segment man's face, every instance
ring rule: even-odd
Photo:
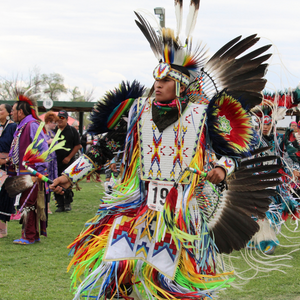
[[[272,128],[272,123],[268,124],[264,124],[263,127],[263,135],[269,135]]]
[[[176,98],[175,85],[175,81],[167,77],[161,80],[157,80],[154,85],[154,87],[156,95],[155,97],[158,102],[166,102],[171,101]]]
[[[65,118],[61,116],[57,117],[59,118],[57,124],[59,128],[65,128],[67,124],[67,121],[69,121]]]
[[[297,130],[297,124],[291,124],[290,127],[292,129],[295,131]]]
[[[20,118],[19,113],[20,115],[20,111],[19,111],[15,108],[17,108],[17,103],[15,103],[12,108],[11,115],[13,121],[15,122],[19,122]]]

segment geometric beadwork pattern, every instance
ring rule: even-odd
[[[160,133],[152,118],[152,99],[138,98],[140,108],[145,103],[144,110],[138,123],[139,145],[140,146],[142,179],[145,180],[172,181],[176,180],[182,170],[189,166],[197,148],[205,111],[207,105],[189,103],[179,119],[161,132]],[[184,183],[188,183],[188,178],[186,178]]]
[[[130,247],[132,251],[136,240],[136,234],[137,230],[133,230],[132,233],[129,234],[130,228],[130,222],[125,222],[122,224],[117,225],[114,231],[112,242],[111,244],[113,245],[122,239],[124,239],[127,243],[129,247]]]
[[[173,240],[171,241],[171,235],[170,233],[167,233],[164,240],[156,243],[154,249],[153,253],[153,257],[165,250],[166,251],[167,251],[169,255],[172,259],[174,262],[177,252],[177,250],[175,244]],[[171,242],[170,244],[170,240]]]
[[[83,155],[79,157],[79,159],[74,162],[62,172],[67,175],[69,179],[73,182],[76,182],[80,180],[89,173],[95,168],[89,158],[84,155]]]
[[[136,260],[142,260],[156,269],[170,279],[173,280],[175,276],[181,252],[181,248],[177,250],[169,232],[166,232],[164,240],[157,242],[154,235],[157,233],[156,226],[156,222],[155,218],[149,223],[145,221],[137,226],[132,231],[132,218],[123,216],[117,218],[112,226],[103,260],[105,261]]]

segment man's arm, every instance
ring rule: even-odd
[[[222,156],[218,161],[214,163],[214,169],[213,169],[207,173],[206,180],[207,180],[214,184],[218,184],[224,180],[229,175],[235,170],[235,163],[233,159],[226,156]]]
[[[79,150],[83,147],[81,146],[83,145],[79,144],[75,146],[67,157],[64,158],[62,162],[64,164],[68,164],[72,158],[78,151]]]

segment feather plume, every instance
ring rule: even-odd
[[[134,12],[138,19],[138,22],[137,20],[135,21],[137,25],[140,29],[149,43],[150,47],[158,61],[162,61],[162,50],[163,52],[161,37],[156,32],[147,20],[143,18],[143,16],[139,13],[138,12]]]
[[[200,0],[191,0],[189,8],[189,12],[187,17],[186,32],[186,39],[189,39],[195,27],[197,20],[198,13],[200,5]]]
[[[38,138],[40,134],[44,127],[45,123],[41,122],[38,128],[34,138],[32,142],[26,149],[25,153],[23,157],[23,162],[26,162],[27,164],[31,164],[31,165],[36,163],[47,162],[51,160],[51,158],[50,154],[57,150],[62,149],[63,149],[67,151],[71,150],[68,148],[64,148],[65,142],[66,142],[64,138],[65,137],[59,137],[61,131],[59,128],[51,144],[46,151],[42,151],[42,150],[41,146],[44,140],[45,139],[40,139],[38,142]]]

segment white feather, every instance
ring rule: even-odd
[[[175,13],[177,24],[177,29],[176,27],[177,32],[176,35],[176,39],[178,39],[180,32],[181,32],[183,15],[182,3],[183,2],[179,0],[175,0]]]
[[[198,12],[199,10],[200,0],[191,0],[189,11],[187,18],[186,33],[186,38],[188,39],[192,33],[195,27],[197,19]]]

